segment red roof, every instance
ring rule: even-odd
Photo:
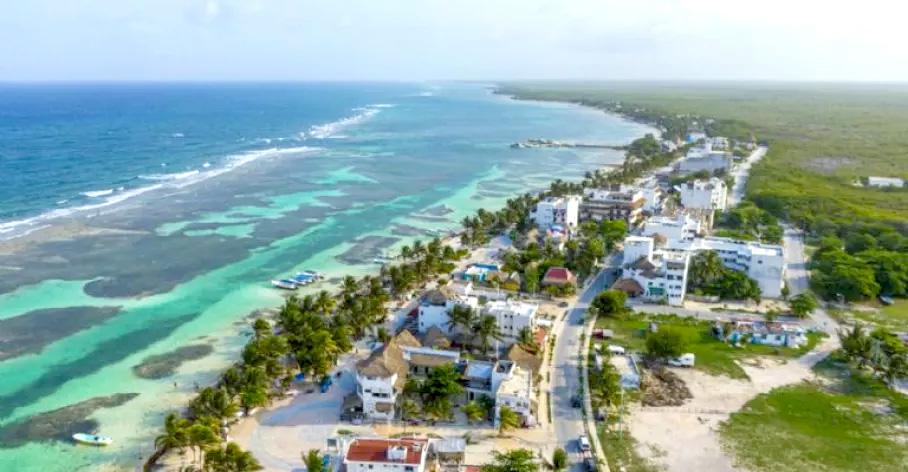
[[[537,344],[540,348],[540,350],[544,349],[544,344],[546,337],[547,333],[547,329],[543,327],[539,327],[535,334],[535,340]]]
[[[563,267],[550,267],[547,271],[544,277],[546,279],[550,279],[563,280],[567,281],[572,279],[572,275],[570,271]]]
[[[422,462],[422,457],[425,453],[428,447],[428,439],[368,439],[358,438],[349,447],[347,452],[345,461],[360,462],[392,463],[419,464]],[[406,448],[406,459],[401,461],[388,459],[388,449],[392,447],[402,447]]]

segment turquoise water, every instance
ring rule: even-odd
[[[131,114],[103,109],[84,111],[94,122],[82,137],[59,122],[43,131],[63,128],[67,137],[55,151],[45,137],[25,147],[54,162],[63,162],[66,143],[79,141],[80,155],[112,159],[115,153],[104,143],[93,153],[86,150],[99,129],[122,135],[140,163],[130,162],[130,152],[117,152],[117,166],[90,165],[81,180],[97,179],[96,189],[127,187],[115,194],[148,187],[148,179],[134,179],[163,163],[190,176],[150,182],[166,184],[94,209],[83,210],[84,202],[59,210],[56,198],[89,190],[73,176],[54,195],[53,185],[40,185],[22,211],[4,201],[5,228],[11,232],[76,224],[116,231],[79,238],[44,240],[0,256],[0,321],[41,319],[41,311],[76,307],[88,314],[101,307],[119,307],[110,317],[73,316],[72,326],[40,325],[41,339],[16,333],[26,350],[0,362],[0,470],[96,470],[100,467],[131,469],[149,448],[164,414],[191,397],[193,384],[210,382],[245,342],[250,312],[282,303],[281,294],[267,285],[269,279],[308,267],[327,274],[329,278],[375,272],[374,254],[358,249],[357,240],[365,236],[393,236],[391,250],[430,232],[454,229],[462,218],[480,208],[496,209],[510,196],[545,186],[554,178],[579,178],[587,169],[621,161],[616,152],[508,148],[509,143],[535,137],[616,144],[625,143],[650,130],[592,110],[567,105],[515,102],[473,85],[314,85],[222,86],[185,91],[178,86],[113,92],[117,96],[141,97],[140,104],[185,100],[210,100],[210,106],[179,106],[170,122],[158,116],[146,130],[141,124],[149,112]],[[2,446],[3,429],[40,414],[116,393],[139,393],[125,404],[76,414],[54,431],[17,447]],[[182,364],[173,376],[157,380],[137,378],[131,369],[149,355],[164,354],[186,344],[210,344],[213,355]],[[102,450],[79,447],[58,440],[69,423],[90,426],[117,442]],[[23,173],[14,180],[28,183],[30,173],[0,146],[0,170]],[[256,158],[235,166],[236,155],[252,155]],[[16,133],[0,116],[4,137]],[[193,140],[173,152],[171,140]],[[230,103],[259,110],[230,112]],[[49,122],[66,121],[59,112],[46,117]],[[0,330],[0,354],[9,338]],[[105,106],[118,102],[110,98],[98,101]],[[28,119],[41,123],[40,112]]]

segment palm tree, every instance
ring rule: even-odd
[[[425,249],[426,249],[421,240],[417,240],[412,243],[412,250],[413,254],[415,257],[419,257],[425,253]]]
[[[266,320],[262,318],[257,318],[253,324],[254,336],[254,340],[259,340],[267,334],[271,334],[272,330],[271,324]]]
[[[329,313],[335,307],[336,303],[336,299],[326,290],[322,290],[318,292],[315,301],[315,307],[317,307],[318,311],[322,313]]]
[[[708,251],[703,251],[699,252],[691,258],[689,273],[689,285],[696,287],[702,287],[721,277],[725,270],[722,260],[718,253],[713,250]]]
[[[475,400],[469,402],[461,408],[461,409],[467,418],[468,422],[472,423],[476,423],[484,419],[486,414],[486,410]]]
[[[412,258],[412,253],[410,247],[406,245],[404,245],[400,250],[400,258],[404,260],[408,260],[411,256]]]
[[[449,319],[447,323],[451,331],[455,331],[457,327],[467,329],[473,326],[476,320],[476,315],[471,307],[463,305],[455,304],[452,308],[449,314]]]
[[[481,352],[486,353],[491,346],[492,339],[501,339],[501,335],[496,318],[491,315],[483,315],[474,323],[473,328],[474,333],[479,339]]]
[[[355,278],[349,275],[348,275],[343,278],[341,285],[341,294],[342,298],[351,295],[355,294],[359,289],[359,285]]]
[[[400,409],[401,420],[411,420],[417,417],[421,410],[418,403],[411,399],[406,399],[401,402]]]
[[[207,452],[205,456],[206,460],[205,470],[213,472],[251,472],[264,469],[251,453],[242,450],[236,443],[231,442],[223,449],[218,448]]]
[[[387,329],[383,326],[381,326],[376,329],[375,335],[375,339],[383,344],[387,344],[391,340],[391,336]]]
[[[532,332],[527,325],[519,330],[517,338],[517,341],[520,346],[528,350],[533,351],[537,350],[538,348],[535,338]]]
[[[319,450],[315,449],[310,449],[309,451],[302,454],[302,459],[306,467],[307,472],[323,472],[324,466],[323,460]]]
[[[232,395],[223,388],[207,387],[200,391],[198,396],[190,403],[190,407],[193,413],[197,416],[210,416],[222,421],[233,417],[239,409],[234,401]]]
[[[196,422],[187,429],[187,443],[192,448],[193,454],[193,462],[199,461],[203,466],[205,451],[212,446],[219,443],[220,439],[218,435],[212,427],[213,425],[202,422]],[[199,453],[198,459],[196,456],[196,449]]]
[[[512,410],[507,406],[502,406],[499,411],[499,434],[503,435],[505,431],[518,428],[520,424],[520,419],[517,413]]]
[[[174,413],[170,413],[166,418],[164,432],[156,437],[154,442],[156,447],[164,451],[178,449],[182,455],[188,444],[188,440],[187,429],[190,423],[184,418],[180,417]]]

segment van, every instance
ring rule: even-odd
[[[608,345],[608,352],[612,355],[625,355],[625,348],[621,346],[615,345]]]
[[[667,361],[668,365],[676,367],[693,367],[695,363],[695,355],[692,353],[685,353],[678,357],[672,358]]]

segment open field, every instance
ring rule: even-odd
[[[851,309],[835,309],[829,311],[842,320],[863,322],[875,326],[880,326],[892,331],[908,331],[908,300],[904,299],[895,299],[893,304],[887,306],[875,301],[861,304],[855,306]]]
[[[617,100],[626,105],[623,110],[643,108],[650,112],[664,115],[693,114],[717,119],[716,131],[731,135],[753,132],[758,139],[770,141],[770,153],[753,168],[747,190],[749,198],[780,215],[795,219],[825,217],[834,220],[880,220],[897,224],[904,229],[908,224],[908,190],[888,190],[857,187],[852,184],[855,179],[869,176],[908,177],[908,87],[901,85],[851,85],[839,84],[705,83],[679,84],[657,83],[542,83],[508,84],[505,89],[523,98],[580,102],[594,106]]]
[[[816,366],[815,370],[823,376],[824,381],[803,383],[778,388],[753,399],[719,428],[723,445],[739,465],[749,470],[778,472],[808,470],[841,471],[869,470],[880,471],[900,471],[908,469],[908,449],[904,446],[908,437],[908,399],[862,374],[854,374],[836,360],[829,358]]]
[[[645,333],[650,321],[657,321],[660,327],[672,327],[683,333],[690,343],[686,351],[696,354],[695,369],[714,375],[724,375],[736,379],[748,379],[747,374],[737,361],[758,356],[770,356],[786,359],[798,357],[816,346],[820,335],[810,334],[808,344],[799,349],[785,348],[748,344],[742,347],[735,347],[714,337],[710,331],[712,323],[691,318],[683,318],[676,315],[646,315],[635,313],[621,318],[601,317],[597,319],[596,328],[613,329],[615,336],[611,342],[641,352],[645,350]]]

